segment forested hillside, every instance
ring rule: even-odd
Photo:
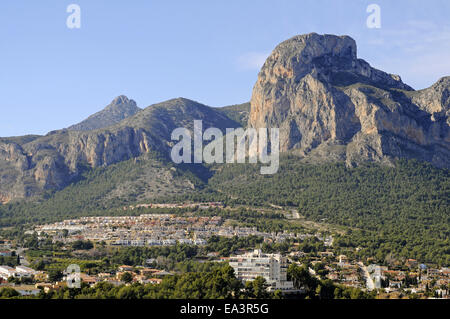
[[[173,196],[177,194],[186,194],[194,190],[197,184],[202,184],[201,180],[193,173],[184,167],[174,167],[157,153],[149,153],[139,157],[108,166],[92,169],[86,169],[79,179],[61,191],[47,191],[39,201],[15,201],[5,205],[0,205],[0,227],[27,223],[46,222],[96,214],[110,214],[111,210],[142,201],[153,201],[160,196]]]
[[[120,207],[138,202],[222,201],[231,205],[239,204],[254,207],[273,204],[297,210],[305,219],[344,226],[348,229],[347,235],[336,237],[335,244],[344,249],[361,247],[359,254],[364,257],[374,257],[381,261],[387,258],[413,258],[426,262],[450,264],[450,175],[448,170],[436,168],[424,162],[400,160],[394,168],[377,164],[367,164],[354,168],[348,168],[342,163],[330,163],[314,165],[302,163],[297,157],[290,155],[281,157],[279,173],[272,175],[259,175],[259,165],[247,164],[230,164],[212,167],[210,171],[200,166],[195,172],[179,167],[171,169],[154,158],[130,160],[105,168],[99,168],[84,174],[82,179],[63,190],[55,193],[47,193],[45,199],[38,203],[20,202],[0,206],[0,226],[18,225],[24,223],[51,221],[84,215],[126,214]],[[150,168],[157,169],[165,174],[147,173]],[[216,173],[205,183],[210,172]]]
[[[450,263],[450,202],[450,176],[448,170],[441,170],[423,162],[402,160],[396,163],[396,167],[389,167],[376,164],[367,164],[354,168],[347,168],[343,163],[314,165],[308,165],[300,162],[296,157],[287,156],[282,159],[279,173],[272,175],[259,175],[259,166],[238,164],[223,166],[210,180],[209,187],[229,196],[231,202],[252,205],[263,205],[274,204],[282,206],[291,206],[306,218],[350,227],[352,231],[338,245],[354,247],[364,247],[360,253],[382,258],[388,254],[415,257],[420,260]]]

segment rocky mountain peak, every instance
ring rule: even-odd
[[[124,95],[121,95],[117,97],[110,103],[110,106],[117,106],[121,105],[130,106],[137,106],[136,102],[133,100]]]
[[[345,160],[351,165],[366,160],[383,161],[395,158],[417,158],[431,162],[438,166],[450,167],[450,142],[448,105],[449,101],[448,95],[449,83],[448,78],[442,79],[430,88],[416,92],[409,86],[403,83],[400,76],[389,74],[371,67],[369,63],[357,57],[357,49],[355,41],[348,36],[322,35],[312,33],[296,36],[283,42],[276,47],[263,65],[253,90],[249,120],[249,127],[280,127],[280,145],[281,151],[293,150],[305,157],[317,156],[324,159]]]
[[[357,60],[357,50],[356,43],[350,36],[320,35],[316,33],[295,36],[290,39],[283,42],[277,46],[273,52],[272,57],[269,61],[275,62],[275,60],[294,68],[293,70],[297,75],[301,74],[302,69],[309,67],[319,66],[320,62],[327,62],[330,63],[334,58],[336,63],[342,58],[341,62],[347,62],[351,63]],[[325,59],[320,61],[319,58],[328,58],[328,61]]]
[[[137,105],[135,101],[129,98],[124,95],[120,95],[114,99],[111,103],[102,110],[92,115],[83,121],[68,128],[69,130],[76,131],[86,131],[98,129],[103,128],[114,125],[127,118],[134,115],[141,110]]]

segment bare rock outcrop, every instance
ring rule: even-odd
[[[416,91],[402,82],[400,77],[373,68],[365,61],[357,58],[356,42],[348,36],[320,35],[314,33],[294,37],[278,45],[266,61],[260,72],[253,90],[249,120],[249,127],[280,127],[280,151],[293,150],[304,157],[313,156],[317,158],[346,160],[350,166],[366,160],[388,162],[394,158],[415,158],[431,162],[440,167],[450,167],[449,112],[449,78],[444,78],[428,89]]]
[[[46,190],[58,190],[62,189],[78,178],[82,170],[107,166],[150,153],[156,153],[162,156],[170,154],[171,138],[172,131],[178,127],[186,127],[190,130],[194,120],[203,120],[204,128],[215,127],[223,129],[240,126],[220,112],[205,105],[187,99],[179,98],[150,106],[134,115],[106,128],[86,130],[72,130],[66,129],[49,132],[46,136],[27,139],[21,145],[8,138],[0,139],[0,204],[12,199],[28,197],[41,194]],[[121,104],[130,100],[120,97],[118,101],[113,101],[112,105]]]
[[[111,103],[102,110],[90,116],[86,119],[79,123],[69,127],[68,130],[81,131],[86,131],[104,128],[114,125],[125,119],[138,113],[141,109],[137,105],[135,101],[123,95],[120,95],[114,99]]]

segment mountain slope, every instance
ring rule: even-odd
[[[334,159],[346,161],[348,165],[354,165],[365,161],[390,162],[396,158],[415,158],[430,162],[439,167],[450,167],[450,145],[448,79],[443,79],[428,89],[415,92],[398,77],[373,68],[365,61],[357,58],[355,41],[348,36],[320,35],[313,33],[294,37],[277,46],[266,61],[260,72],[253,90],[249,123],[249,127],[280,127],[280,151],[294,150],[304,158],[314,154],[315,159]]]
[[[450,233],[449,212],[450,170],[437,168],[428,163],[411,160],[395,161],[393,168],[379,163],[365,163],[355,167],[346,167],[344,163],[324,163],[315,165],[303,163],[294,154],[284,154],[280,160],[280,169],[276,175],[260,175],[258,165],[246,164],[228,164],[217,167],[216,174],[211,178],[205,191],[185,196],[197,200],[210,199],[209,194],[217,192],[222,199],[231,204],[243,204],[253,206],[263,206],[278,205],[297,210],[305,219],[351,227],[352,231],[347,234],[345,241],[335,243],[335,247],[364,247],[359,252],[360,256],[373,257],[382,260],[388,254],[446,265],[450,263],[449,237]]]
[[[107,106],[102,110],[88,117],[88,118],[77,124],[70,126],[67,130],[81,131],[85,131],[99,129],[114,125],[118,123],[124,119],[129,117],[139,112],[141,109],[137,106],[135,101],[128,99],[126,96],[122,95],[117,97]]]
[[[430,162],[437,167],[450,168],[449,92],[450,78],[444,78],[428,89],[415,91],[401,81],[400,77],[373,68],[365,61],[357,58],[355,41],[348,36],[319,35],[315,33],[293,37],[277,46],[265,63],[259,74],[253,91],[251,103],[221,108],[212,108],[188,99],[180,98],[153,105],[139,111],[134,102],[123,96],[118,97],[111,105],[80,124],[67,129],[51,132],[45,136],[32,136],[0,139],[0,203],[16,199],[38,196],[47,191],[60,190],[80,179],[81,174],[92,169],[109,166],[148,154],[159,155],[162,162],[170,160],[168,155],[174,143],[171,139],[171,133],[175,128],[184,127],[192,130],[194,120],[203,120],[203,128],[216,127],[221,129],[237,127],[248,119],[249,127],[280,127],[280,151],[296,154],[301,162],[345,161],[348,166],[356,166],[368,161],[392,164],[399,158],[412,158]],[[208,176],[209,172],[201,167],[199,176]],[[120,122],[109,125],[123,117]]]
[[[154,153],[147,153],[138,157],[107,166],[84,170],[73,182],[60,191],[48,190],[44,192],[42,198],[37,198],[33,201],[15,201],[2,206],[7,208],[4,212],[0,204],[0,226],[34,222],[44,222],[52,220],[56,221],[62,218],[91,215],[99,213],[118,211],[123,207],[141,201],[150,201],[163,196],[172,196],[190,193],[197,189],[197,185],[203,184],[189,170],[173,165],[164,158]]]
[[[42,194],[46,190],[58,190],[62,189],[77,179],[84,170],[99,167],[107,166],[149,153],[161,154],[169,160],[168,155],[172,145],[171,134],[175,128],[182,127],[192,129],[194,120],[203,120],[203,128],[216,127],[225,131],[225,128],[236,127],[240,125],[214,109],[187,99],[180,98],[149,106],[145,109],[113,126],[101,129],[86,131],[79,131],[63,130],[51,132],[45,136],[34,139],[21,145],[11,142],[0,142],[0,199],[3,203],[16,198],[26,198]]]
[[[243,128],[247,127],[250,110],[250,104],[249,102],[247,103],[239,104],[237,105],[233,105],[217,108],[218,111],[223,113],[224,114],[229,118],[240,124]]]

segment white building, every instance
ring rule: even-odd
[[[294,291],[293,282],[291,281],[287,281],[287,258],[282,256],[279,254],[264,254],[259,250],[255,250],[254,252],[242,255],[232,256],[229,263],[234,270],[237,278],[243,281],[253,280],[259,276],[264,278],[269,286],[269,290],[275,290],[279,289],[284,292]]]
[[[16,269],[15,269],[18,274],[20,274],[21,277],[31,277],[37,273],[34,269],[24,266],[16,266]]]
[[[15,269],[11,267],[3,265],[4,266],[0,266],[0,277],[6,280],[11,277],[15,277],[19,278],[26,277],[31,277],[37,273],[35,270],[25,266],[17,266]]]
[[[0,266],[0,277],[6,280],[11,277],[19,277],[16,270],[14,268],[7,266]]]

